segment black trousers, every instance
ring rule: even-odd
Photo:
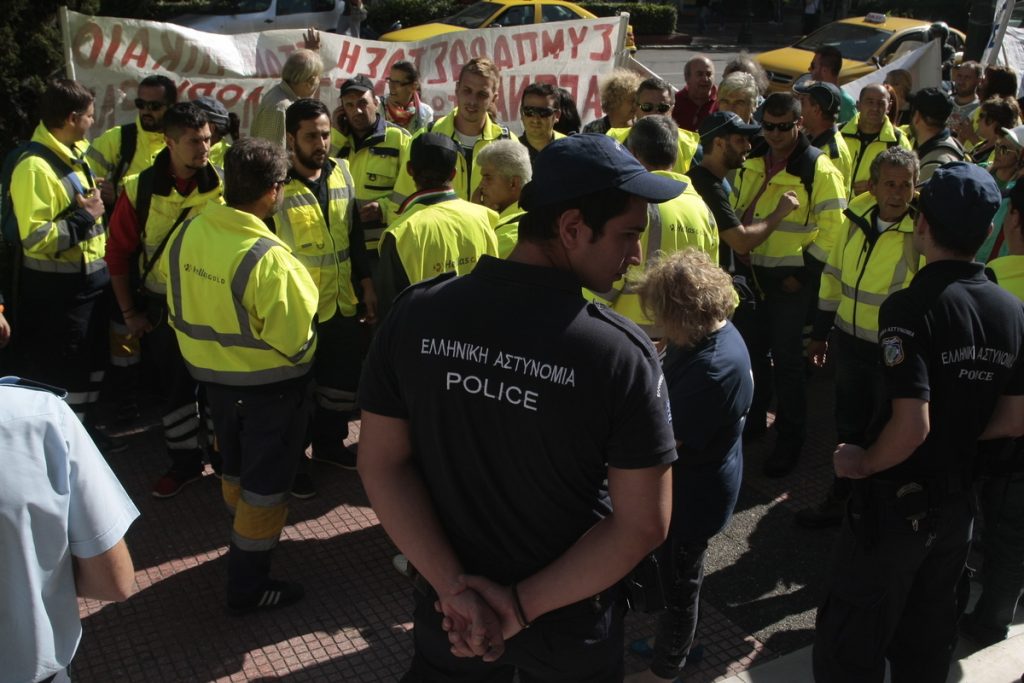
[[[447,635],[441,627],[441,615],[434,610],[436,595],[433,591],[425,592],[418,588],[415,594],[414,633],[415,652],[410,670],[402,679],[402,683],[512,683],[516,674],[520,683],[621,683],[624,677],[624,625],[625,601],[618,588],[607,590],[599,600],[582,601],[556,610],[535,620],[529,629],[522,631],[506,643],[506,652],[498,662],[487,663],[478,658],[458,658],[451,654]]]
[[[342,448],[342,443],[348,434],[348,423],[355,409],[356,395],[364,357],[368,343],[368,338],[364,327],[356,316],[346,317],[337,312],[332,318],[318,325],[318,345],[314,365],[316,407],[313,421],[312,442],[314,451],[336,451]]]
[[[699,597],[704,575],[704,561],[708,545],[707,541],[686,543],[670,543],[671,580],[666,587],[667,593],[667,608],[658,617],[654,650],[654,658],[650,669],[657,677],[672,678],[679,675],[679,671],[693,644],[699,617]]]
[[[827,596],[818,611],[813,652],[814,679],[821,683],[882,683],[888,659],[893,683],[945,683],[956,639],[959,612],[957,591],[966,562],[973,523],[971,498],[965,494],[951,497],[932,509],[917,529],[886,501],[864,502],[859,482],[848,507],[848,515],[833,554]]]
[[[985,558],[981,578],[982,593],[971,614],[976,627],[996,638],[1005,638],[1009,627],[1013,622],[1018,603],[1024,590],[1024,472],[1020,471],[982,478],[979,495],[985,522],[983,537]]]

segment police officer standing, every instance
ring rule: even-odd
[[[938,168],[922,191],[913,241],[928,261],[906,289],[892,294],[883,304],[879,315],[879,343],[887,391],[892,403],[889,417],[867,448],[841,443],[834,454],[835,474],[856,480],[846,522],[837,543],[826,598],[818,612],[813,657],[815,680],[829,683],[882,681],[888,658],[892,682],[939,683],[946,681],[955,639],[958,613],[957,586],[964,569],[973,523],[971,495],[978,440],[1018,436],[1024,433],[1024,310],[1017,299],[985,278],[984,267],[971,259],[990,228],[1001,195],[991,175],[975,165],[956,162]]]
[[[259,138],[243,138],[225,156],[224,199],[227,205],[209,203],[197,217],[183,225],[172,239],[160,264],[166,271],[169,313],[184,360],[194,378],[204,384],[223,461],[222,495],[234,518],[228,557],[227,607],[234,614],[283,606],[300,600],[304,591],[298,583],[269,579],[271,555],[287,517],[287,496],[305,444],[311,406],[309,381],[316,345],[315,316],[320,295],[307,269],[292,255],[289,247],[269,230],[263,221],[280,208],[287,180],[288,160],[281,146]]]

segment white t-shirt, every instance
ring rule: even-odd
[[[64,401],[47,391],[15,386],[16,378],[0,377],[0,530],[0,683],[21,683],[43,679],[65,668],[72,661],[82,633],[72,567],[72,555],[87,559],[107,551],[121,539],[139,512],[74,414]]]

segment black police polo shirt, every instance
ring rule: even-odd
[[[875,476],[901,481],[940,476],[973,455],[977,439],[987,425],[999,396],[1024,394],[1024,364],[1021,360],[1021,347],[1024,342],[1024,308],[1019,300],[986,278],[983,264],[959,261],[937,261],[922,267],[907,289],[893,293],[881,306],[879,320],[879,345],[889,398],[917,398],[929,402],[930,431],[925,441],[906,462]]]
[[[554,561],[611,510],[605,481],[608,466],[627,469],[671,463],[676,457],[666,388],[656,354],[648,339],[634,324],[603,307],[583,301],[579,282],[567,272],[484,257],[472,273],[463,277],[442,276],[406,289],[381,327],[365,363],[359,393],[360,406],[369,412],[409,420],[415,461],[429,491],[440,521],[466,570],[504,583],[520,580]]]

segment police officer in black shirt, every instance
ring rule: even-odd
[[[517,671],[522,681],[621,683],[624,673],[622,577],[666,537],[671,496],[668,466],[676,457],[664,381],[653,346],[639,327],[606,308],[583,300],[581,287],[604,292],[640,258],[639,238],[646,226],[648,201],[667,201],[683,191],[683,183],[648,173],[621,144],[602,134],[583,134],[556,140],[539,153],[536,175],[522,192],[518,244],[506,261],[484,256],[471,274],[456,278],[446,274],[408,288],[398,299],[374,341],[360,385],[362,421],[358,467],[371,502],[385,529],[423,578],[416,595],[414,660],[405,681],[512,681]],[[453,656],[449,636],[461,654],[485,655],[483,659]],[[437,601],[446,621],[433,608]]]
[[[818,613],[813,658],[815,680],[823,682],[882,682],[888,658],[893,683],[943,683],[947,677],[959,613],[957,591],[969,548],[973,516],[970,494],[976,463],[976,441],[1024,434],[1024,361],[1020,358],[1024,332],[1024,310],[1017,299],[985,278],[984,266],[971,260],[987,234],[1000,201],[1000,191],[989,173],[972,164],[953,162],[938,168],[922,191],[913,244],[928,260],[907,289],[892,294],[880,308],[879,341],[886,384],[891,401],[890,415],[867,449],[841,443],[834,455],[836,475],[856,480],[845,523],[835,551],[827,595]]]

